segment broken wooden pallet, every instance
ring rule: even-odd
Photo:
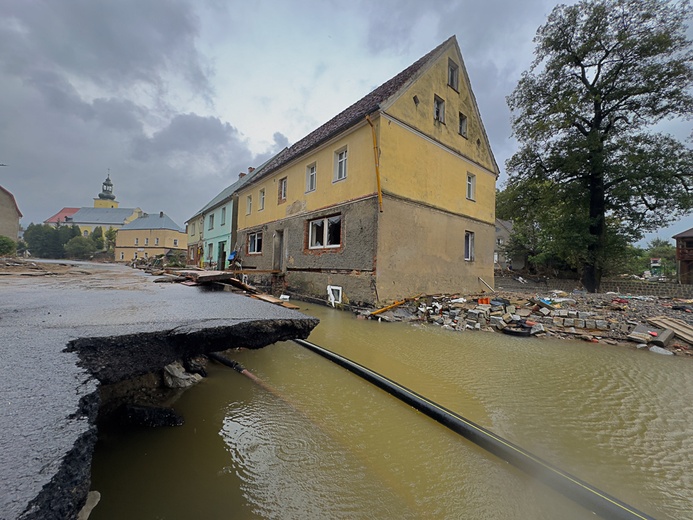
[[[669,329],[673,330],[677,337],[689,343],[693,344],[693,327],[680,319],[665,317],[667,316],[657,316],[659,317],[648,318],[647,322],[664,329]]]

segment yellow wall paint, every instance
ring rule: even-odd
[[[453,153],[448,149],[393,121],[381,117],[381,151],[380,160],[381,182],[383,190],[413,200],[418,200],[442,209],[488,222],[495,222],[495,175]],[[467,200],[467,176],[468,172],[475,176],[475,193],[474,200]]]
[[[238,230],[250,228],[298,214],[314,211],[350,200],[354,200],[375,193],[376,185],[373,149],[370,126],[365,121],[350,132],[310,153],[263,180],[239,191]],[[334,181],[335,152],[347,146],[347,176],[345,180]],[[307,167],[315,162],[317,169],[316,191],[306,192],[306,175]],[[287,195],[286,202],[278,203],[279,180],[287,177]],[[260,189],[265,189],[265,206],[263,210],[259,209]],[[252,195],[252,212],[247,214],[247,195]]]
[[[165,229],[137,230],[126,230],[120,229],[117,234],[115,252],[115,260],[119,262],[122,261],[131,261],[134,257],[134,252],[138,252],[138,258],[144,258],[145,251],[149,258],[165,253],[168,249],[179,249],[185,254],[187,242],[187,235],[183,232]],[[124,256],[123,260],[119,259],[122,251]],[[158,245],[156,241],[157,237],[159,240]],[[173,243],[177,240],[177,246]]]
[[[118,202],[114,200],[110,200],[95,198],[94,201],[94,208],[116,208],[120,207]]]
[[[463,65],[462,59],[454,45],[445,53],[392,103],[385,111],[394,117],[412,126],[472,160],[488,170],[496,172],[497,168],[493,160],[471,90]],[[448,65],[450,59],[459,67],[458,92],[448,85]],[[445,124],[434,121],[434,99],[436,95],[445,102]],[[467,138],[459,134],[459,112],[467,116]],[[414,102],[414,95],[418,100],[418,104]]]

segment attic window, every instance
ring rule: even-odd
[[[434,96],[434,121],[437,121],[441,123],[445,123],[445,101],[437,96]]]
[[[463,137],[467,137],[467,116],[465,116],[461,111],[459,114],[459,134],[463,136]]]
[[[454,89],[455,91],[459,91],[459,67],[455,62],[450,59],[448,62],[448,85]]]

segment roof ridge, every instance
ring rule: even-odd
[[[339,113],[331,119],[286,149],[286,153],[279,153],[267,166],[261,175],[254,177],[253,182],[275,171],[285,164],[351,126],[379,107],[382,103],[398,92],[429,60],[452,41],[456,41],[454,34],[403,70],[385,82]]]

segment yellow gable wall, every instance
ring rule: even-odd
[[[411,200],[416,200],[447,211],[488,222],[495,222],[495,196],[496,176],[492,174],[429,139],[424,138],[419,134],[386,117],[381,117],[380,123],[381,151],[380,161],[381,183],[383,190]],[[468,172],[475,176],[475,193],[474,200],[467,199],[467,176]]]
[[[348,133],[324,145],[259,182],[239,191],[238,206],[238,230],[250,228],[298,214],[317,210],[336,204],[374,194],[376,190],[376,183],[372,136],[370,126],[363,122]],[[347,178],[334,182],[335,152],[341,149],[347,146]],[[308,165],[316,163],[316,190],[306,193],[306,172]],[[279,180],[287,176],[287,197],[284,203],[278,204],[278,192]],[[265,210],[259,210],[259,191],[265,189]],[[247,195],[252,195],[252,210],[250,215],[247,214]]]
[[[497,168],[492,158],[471,91],[461,58],[455,46],[451,47],[389,106],[385,109],[386,113],[412,126],[472,160],[491,172],[495,172]],[[434,122],[434,95],[445,101],[445,124]],[[448,64],[451,59],[458,67],[458,92],[448,85]],[[467,116],[467,137],[462,137],[459,133],[459,112]],[[418,105],[414,100],[415,95],[418,100]]]

